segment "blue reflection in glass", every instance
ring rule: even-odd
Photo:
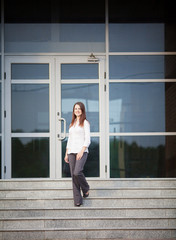
[[[0,86],[0,134],[1,132],[1,123],[2,119],[1,119],[2,105],[1,98],[2,94],[1,89],[1,83]]]
[[[49,130],[49,85],[47,84],[12,84],[12,132],[48,132]]]
[[[98,84],[62,84],[62,117],[66,119],[67,125],[67,133],[69,128],[69,127],[72,117],[73,106],[75,103],[80,101],[84,103],[86,110],[86,116],[88,120],[90,123],[91,131],[94,132],[98,132],[99,130],[99,88]]]
[[[110,132],[160,132],[165,131],[165,83],[110,83],[109,92],[110,99],[109,106],[109,110]]]
[[[23,79],[21,80],[28,79],[49,79],[49,64],[35,64],[29,63],[31,64],[25,63],[14,63],[11,65],[11,69],[12,79]]]
[[[155,52],[160,51],[158,52],[163,52],[165,47],[165,31],[164,24],[162,23],[151,23],[153,24],[148,23],[144,24],[145,23],[136,24],[131,23],[123,24],[125,23],[121,24],[109,24],[109,38],[110,44],[109,42],[111,52],[138,52],[142,51],[149,52]]]
[[[43,24],[39,23],[31,24],[33,23],[20,23],[14,24],[8,23],[10,24],[5,24],[5,52],[55,52],[69,52],[67,53],[74,52],[105,52],[105,23],[100,24],[92,23],[93,24],[73,23],[69,24],[69,23],[64,24],[60,23],[47,23]]]
[[[110,66],[109,65],[110,71],[110,79],[164,79],[165,77],[165,57],[163,56],[110,56],[109,62]]]
[[[61,67],[61,78],[64,79],[97,79],[99,78],[98,71],[98,64],[62,64]]]

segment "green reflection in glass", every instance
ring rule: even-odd
[[[110,137],[110,178],[148,178],[171,177],[176,177],[176,151],[175,153],[176,136],[139,136],[121,137],[117,137],[113,136],[115,137]]]
[[[15,178],[30,178],[37,177],[35,178],[42,177],[49,177],[49,138],[12,138],[12,177]]]
[[[97,137],[92,137],[91,139],[91,143],[89,147],[89,151],[88,158],[85,165],[84,169],[84,173],[86,177],[99,177],[99,138]],[[64,158],[65,154],[67,140],[66,140],[62,142],[62,177],[71,177],[70,173],[69,164],[67,164],[64,162]]]

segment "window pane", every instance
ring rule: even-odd
[[[11,72],[12,78],[13,80],[18,79],[18,80],[31,79],[49,79],[49,64],[31,64],[23,63],[25,64],[19,63],[21,64],[16,63],[11,65]]]
[[[38,24],[40,23],[32,24],[24,24],[5,24],[5,52],[33,52],[31,53],[40,52],[88,52],[105,52],[105,24],[89,24],[91,23],[83,24],[74,23],[72,24],[60,24],[56,23],[50,24]]]
[[[176,93],[176,83],[110,83],[109,92],[110,99],[109,106],[109,110],[110,132],[163,132],[167,131],[174,132],[176,131],[176,103],[175,99]]]
[[[109,27],[110,51],[113,52],[131,52],[129,51],[135,52],[146,51],[150,52],[155,51],[153,52],[159,51],[163,52],[165,48],[164,34],[165,32],[164,24],[136,24],[129,23],[131,24],[110,24]]]
[[[47,84],[12,84],[12,132],[48,132],[49,130],[49,85]]]
[[[86,116],[88,120],[90,123],[91,132],[98,132],[99,130],[99,88],[98,84],[62,84],[62,117],[66,119],[67,125],[67,133],[69,128],[69,127],[72,117],[73,106],[76,102],[80,102],[80,101],[84,103],[86,110]]]
[[[97,79],[99,78],[98,69],[98,64],[62,64],[61,67],[61,78],[64,79]]]
[[[1,143],[2,145],[1,140],[1,136],[0,139],[0,180],[2,178],[1,174],[2,170],[1,167],[2,169],[2,162],[1,155],[2,157],[1,152]]]
[[[32,0],[24,2],[20,0],[7,0],[4,2],[5,6],[5,52],[75,52],[105,52],[105,1],[100,0],[96,0],[96,5],[94,0],[85,1],[77,0],[72,1],[68,0],[60,1],[42,1],[40,0],[36,1]]]
[[[86,177],[99,177],[99,166],[100,168],[99,159],[99,138],[97,137],[91,137],[91,143],[89,147],[89,152],[88,156],[84,169],[84,173]],[[66,147],[67,139],[66,140],[62,142],[62,177],[68,177],[72,176],[70,174],[69,164],[65,164],[64,159]]]
[[[164,56],[110,56],[110,79],[164,79],[165,77],[165,69]]]
[[[150,0],[136,1],[126,0],[124,5],[123,1],[109,0],[109,17],[110,27],[110,51],[172,51],[176,51],[176,21],[175,6],[174,1],[156,1]],[[114,43],[116,38],[118,44]]]
[[[5,23],[43,23],[60,22],[65,23],[63,22],[70,23],[98,23],[105,22],[105,0],[96,0],[96,5],[94,0],[85,1],[79,0],[65,0],[53,1],[33,0],[27,1],[15,0],[4,0],[5,8]]]
[[[0,81],[2,79],[1,70],[2,70],[1,67],[1,55],[0,58]],[[0,27],[1,27],[1,26],[0,25]]]
[[[1,84],[0,82],[0,134],[2,132],[1,128],[2,118],[2,101],[1,103],[2,95],[1,97],[2,93]]]
[[[110,177],[115,178],[144,178],[149,177],[153,178],[164,177],[176,177],[176,152],[175,148],[176,142],[176,136],[141,136],[117,137],[113,136],[115,137],[110,137]]]
[[[12,177],[15,178],[24,178],[43,177],[49,177],[49,138],[12,138]]]

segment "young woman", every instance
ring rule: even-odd
[[[83,169],[87,159],[88,153],[88,148],[90,144],[90,125],[86,118],[85,105],[81,102],[76,102],[73,107],[72,120],[69,129],[69,135],[67,144],[66,148],[65,159],[64,157],[65,162],[69,163],[72,178],[74,202],[75,206],[79,206],[82,205],[82,198],[81,191],[82,189],[83,195],[84,199],[85,198],[89,196],[89,186],[83,173]]]

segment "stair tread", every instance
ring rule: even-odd
[[[123,186],[115,187],[109,186],[111,187],[92,187],[89,189],[94,190],[157,190],[155,189],[160,190],[176,190],[176,187],[158,187],[156,186],[152,187],[137,186],[139,187],[134,186],[124,187]],[[14,188],[0,188],[0,191],[37,191],[42,190],[40,191],[59,190],[72,190],[72,187],[51,187],[53,188],[47,187],[42,187],[34,188],[30,187],[23,188],[18,187]]]
[[[176,209],[176,207],[168,207],[162,206],[164,207],[159,206],[159,207],[154,206],[148,207],[124,207],[126,206],[122,207],[97,207],[83,206],[79,207],[81,208],[72,207],[68,207],[48,208],[16,208],[0,208],[0,211],[6,211],[10,210],[15,211],[35,211],[44,210],[42,211],[49,210],[76,210],[74,211],[81,210],[131,210],[139,210],[139,209],[143,210],[147,210],[152,209],[152,210],[156,209],[158,210],[163,209],[167,210],[168,209]]]
[[[164,216],[162,217],[27,217],[27,218],[25,217],[7,218],[0,219],[0,221],[7,221],[26,220],[31,220],[31,221],[35,220],[39,221],[37,220],[122,220],[126,219],[125,220],[129,219],[133,220],[137,219],[138,220],[146,220],[150,219],[154,220],[155,219],[159,220],[166,219],[176,219],[176,215],[175,217],[168,217]]]
[[[132,197],[128,196],[109,196],[111,197],[101,196],[94,197],[88,196],[90,197],[86,199],[86,201],[90,199],[176,199],[176,195],[172,195],[174,196],[136,196]],[[64,196],[62,197],[53,197],[49,198],[43,197],[42,198],[40,197],[36,198],[38,197],[31,198],[33,197],[0,197],[0,201],[3,200],[63,200],[61,199],[66,200],[64,199],[70,200],[74,198],[70,196]]]
[[[105,231],[120,230],[166,230],[164,231],[171,230],[175,230],[175,228],[173,227],[169,227],[165,228],[165,227],[133,227],[129,227],[123,228],[125,227],[105,228],[60,228],[54,227],[56,228],[49,228],[33,229],[35,228],[30,229],[30,228],[23,229],[17,228],[19,229],[9,229],[11,228],[5,229],[1,229],[0,227],[0,232],[16,232],[33,231],[88,231],[86,230],[93,231],[102,231],[107,230]]]

